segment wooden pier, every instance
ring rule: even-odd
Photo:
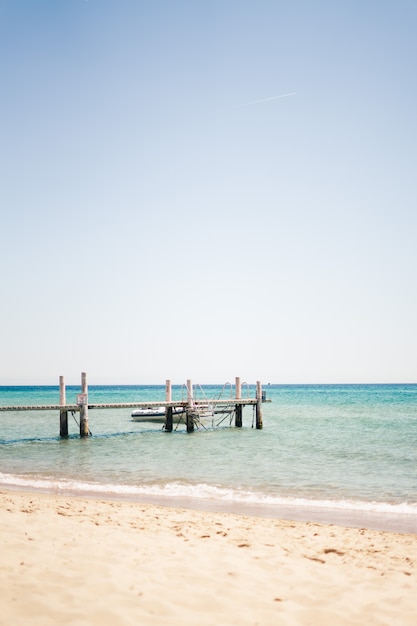
[[[59,411],[60,437],[68,437],[68,414],[79,413],[80,417],[79,423],[80,437],[88,437],[90,433],[88,422],[88,411],[96,409],[137,409],[153,407],[166,407],[164,427],[166,432],[173,432],[174,417],[184,414],[187,432],[192,433],[199,422],[194,416],[210,404],[215,413],[234,413],[235,419],[235,427],[242,428],[243,407],[248,406],[254,407],[256,429],[263,429],[262,412],[262,403],[267,401],[262,391],[262,384],[258,381],[256,385],[256,396],[243,398],[240,378],[236,377],[235,382],[235,397],[212,399],[194,397],[194,390],[191,380],[187,380],[186,389],[186,399],[178,400],[172,400],[172,387],[170,379],[166,381],[165,401],[154,401],[119,403],[89,403],[88,396],[87,374],[83,372],[81,376],[81,392],[77,396],[77,402],[73,404],[66,404],[66,389],[63,375],[59,377],[59,404],[33,405],[0,406],[0,412],[53,411]]]

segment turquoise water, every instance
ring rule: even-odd
[[[59,438],[59,415],[57,411],[0,413],[0,483],[17,488],[35,488],[64,493],[75,492],[160,501],[170,497],[180,506],[189,503],[204,507],[222,507],[227,510],[246,510],[281,516],[286,510],[303,511],[302,517],[316,518],[318,513],[330,519],[338,512],[385,516],[402,520],[407,530],[417,531],[417,385],[322,385],[290,386],[271,385],[264,387],[269,401],[263,405],[263,431],[253,428],[253,410],[249,406],[244,409],[242,430],[230,427],[227,419],[220,428],[202,429],[187,435],[183,423],[172,433],[166,433],[159,424],[142,424],[131,421],[131,409],[90,409],[88,422],[93,436],[80,440],[77,423],[69,416],[69,439]],[[161,401],[165,400],[165,386],[96,386],[89,389],[89,403]],[[0,387],[0,405],[56,404],[60,400],[58,387]],[[203,386],[206,397],[219,397],[222,386]],[[75,402],[79,387],[67,387],[67,403]],[[173,387],[173,399],[185,398],[183,387]],[[225,389],[223,397],[231,396],[233,389]]]

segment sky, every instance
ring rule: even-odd
[[[257,382],[276,384],[417,382],[417,244],[417,81],[417,3],[413,0],[200,0],[0,0],[0,149],[1,264],[0,385],[57,384],[61,374],[68,384],[78,384],[83,371],[91,384],[182,384],[189,378],[194,383]]]

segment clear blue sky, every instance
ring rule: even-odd
[[[81,371],[88,371],[90,383],[183,383],[188,378],[200,383],[241,380],[277,383],[417,382],[417,201],[416,182],[417,150],[417,2],[413,0],[256,0],[142,0],[0,0],[1,116],[1,276],[0,384],[55,384],[62,373],[68,383],[79,383]]]

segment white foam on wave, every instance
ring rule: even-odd
[[[403,503],[373,502],[346,500],[310,499],[297,497],[265,494],[243,490],[231,489],[205,484],[189,484],[178,482],[160,484],[134,486],[132,485],[92,483],[66,479],[58,479],[43,477],[19,476],[8,474],[0,473],[0,482],[4,487],[27,488],[56,493],[65,492],[83,493],[112,496],[137,497],[141,495],[151,497],[193,499],[265,506],[293,507],[377,513],[403,515],[417,515],[417,503],[401,502]]]

